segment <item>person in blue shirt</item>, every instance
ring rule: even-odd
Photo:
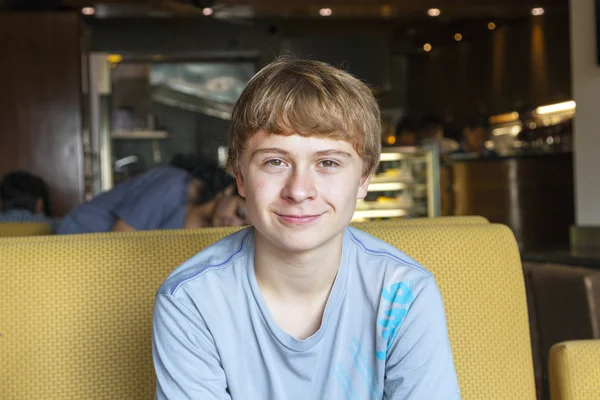
[[[15,171],[5,175],[0,183],[0,223],[5,222],[40,222],[49,224],[53,233],[55,232],[58,222],[57,220],[51,217],[48,186],[42,178],[25,171]]]
[[[411,399],[460,400],[460,394],[447,332],[442,298],[432,274],[403,252],[359,230],[349,227],[358,199],[366,197],[368,184],[378,165],[381,148],[380,111],[369,87],[348,73],[321,62],[283,58],[268,65],[252,78],[234,107],[229,136],[228,170],[235,176],[239,192],[246,200],[247,213],[253,227],[240,230],[198,253],[175,270],[162,285],[156,296],[153,319],[153,355],[157,380],[156,399],[262,400],[267,399]]]
[[[58,230],[58,234],[69,234],[116,231],[197,228],[212,226],[215,222],[224,221],[231,226],[239,226],[247,224],[245,213],[244,203],[241,198],[233,196],[231,189],[226,189],[232,182],[226,178],[226,173],[216,166],[190,162],[190,157],[176,157],[170,166],[157,167],[119,184],[112,189],[73,209],[63,220]],[[228,219],[214,220],[216,208],[227,205],[232,214]],[[230,203],[236,204],[237,208],[232,209]]]

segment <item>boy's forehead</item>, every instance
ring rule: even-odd
[[[354,152],[354,148],[350,142],[345,140],[335,140],[315,135],[306,135],[294,133],[290,134],[273,134],[260,130],[249,138],[245,151],[251,153],[263,148],[279,148],[290,152],[301,151],[312,151],[337,150],[350,152]]]

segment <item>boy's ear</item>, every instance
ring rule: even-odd
[[[370,182],[371,177],[372,179],[372,174],[369,175],[361,177],[360,185],[358,191],[357,195],[357,199],[364,199],[366,196],[368,191],[368,187]]]
[[[242,175],[241,172],[238,171],[235,176],[236,183],[239,195],[245,198],[246,196],[244,184],[244,180]]]

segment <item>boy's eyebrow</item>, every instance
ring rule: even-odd
[[[272,148],[261,148],[254,151],[251,155],[251,159],[258,155],[265,154],[274,154],[272,153],[278,154],[287,155],[290,153],[280,148],[274,147],[270,147]]]
[[[316,157],[331,156],[340,156],[346,158],[352,158],[351,153],[344,151],[332,149],[330,150],[324,150],[315,152]],[[280,148],[274,147],[269,148],[263,148],[255,150],[252,154],[251,158],[261,154],[274,154],[289,155],[289,152]]]
[[[352,158],[352,157],[351,153],[345,151],[337,150],[331,149],[333,150],[325,150],[316,152],[315,154],[320,157],[323,156],[333,156],[331,155],[340,156],[346,158]]]

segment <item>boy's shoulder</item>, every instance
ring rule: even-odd
[[[367,265],[370,270],[374,267],[382,267],[392,272],[409,272],[415,276],[420,276],[423,278],[429,278],[433,275],[418,262],[396,247],[359,229],[352,227],[348,227],[346,232],[350,241],[356,249],[358,258],[367,262],[360,265]]]
[[[202,250],[175,269],[164,282],[161,286],[158,293],[163,294],[175,295],[177,291],[183,287],[191,285],[204,285],[209,279],[213,272],[223,273],[227,274],[232,267],[235,261],[241,258],[252,259],[248,257],[254,252],[254,232],[252,227],[241,230],[227,236]]]
[[[364,291],[364,297],[372,300],[377,306],[378,311],[389,317],[390,307],[401,307],[395,311],[409,309],[417,297],[422,298],[421,303],[428,303],[436,300],[433,298],[438,288],[432,273],[415,260],[394,246],[355,228],[348,228],[347,234],[354,246],[355,260],[353,267],[357,272],[354,276],[353,283],[358,289]]]

